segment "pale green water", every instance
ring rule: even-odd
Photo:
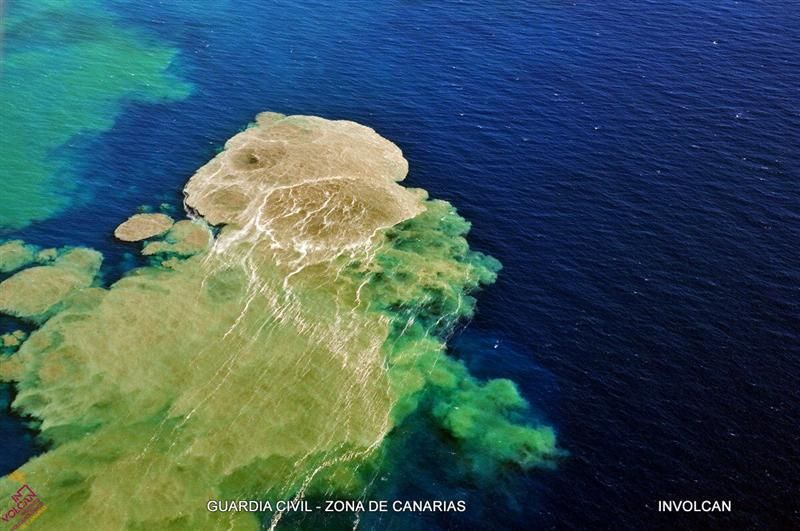
[[[268,114],[226,144],[226,150],[196,173],[186,188],[187,203],[208,219],[224,226],[213,242],[204,221],[179,225],[164,236],[165,245],[144,242],[145,254],[155,253],[151,267],[136,269],[109,288],[90,285],[102,258],[88,249],[66,250],[50,264],[23,269],[0,284],[0,310],[43,323],[15,354],[0,362],[0,378],[16,383],[15,409],[34,418],[51,449],[19,469],[48,507],[36,524],[51,529],[84,529],[88,521],[99,529],[257,529],[258,515],[243,513],[209,513],[205,505],[209,499],[268,499],[363,496],[392,457],[382,454],[384,439],[411,415],[426,410],[477,475],[490,475],[503,467],[550,466],[558,451],[552,429],[525,421],[526,404],[510,380],[481,382],[472,377],[462,363],[446,356],[444,340],[458,320],[471,317],[476,303],[469,293],[495,280],[499,262],[470,250],[464,237],[470,226],[447,202],[428,200],[424,192],[399,186],[408,166],[398,148],[366,127],[347,122]],[[0,499],[19,487],[11,477],[0,481]],[[270,523],[279,526],[282,514],[274,514]]]
[[[13,2],[6,8],[2,23],[2,70],[0,74],[0,202],[0,229],[18,228],[58,213],[82,192],[77,187],[77,174],[67,152],[83,148],[76,136],[95,135],[111,129],[125,101],[151,102],[184,98],[191,92],[191,85],[180,79],[174,66],[177,50],[128,24],[122,25],[102,2],[94,0],[22,0]]]

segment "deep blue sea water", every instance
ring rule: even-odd
[[[468,498],[470,515],[423,519],[415,526],[442,529],[796,527],[800,525],[800,143],[800,4],[787,0],[741,2],[696,0],[567,2],[342,0],[338,1],[110,2],[123,19],[180,48],[177,70],[195,85],[193,96],[178,102],[127,105],[112,130],[96,138],[81,138],[81,185],[90,198],[56,218],[11,234],[42,245],[82,244],[100,248],[107,256],[109,278],[126,266],[129,248],[112,240],[111,230],[141,204],[180,203],[182,185],[224,142],[263,109],[350,119],[370,125],[401,146],[412,167],[407,183],[452,202],[473,225],[471,244],[505,264],[497,284],[479,295],[479,313],[453,347],[478,376],[513,378],[539,414],[557,429],[561,446],[570,453],[555,470],[517,474],[489,487],[425,473],[439,456],[415,456],[404,471],[410,492]],[[721,515],[659,515],[655,508],[660,499],[730,499],[734,512]],[[32,450],[16,425],[2,426],[4,473],[18,466]]]

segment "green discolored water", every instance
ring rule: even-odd
[[[102,2],[93,0],[20,0],[11,3],[0,21],[2,64],[0,72],[0,199],[0,229],[18,228],[56,214],[68,204],[80,190],[78,176],[69,158],[69,149],[81,149],[81,143],[70,142],[78,135],[95,135],[111,128],[125,101],[151,102],[184,98],[191,92],[191,86],[179,78],[173,71],[177,50],[126,24],[122,25]]]
[[[49,508],[38,519],[45,528],[84,529],[88,520],[101,529],[257,529],[257,514],[207,512],[208,499],[285,499],[322,496],[364,496],[382,466],[391,466],[384,445],[387,436],[412,415],[428,415],[437,428],[449,434],[456,451],[477,471],[488,472],[500,466],[549,466],[558,453],[552,429],[527,420],[525,403],[510,380],[477,381],[461,363],[447,356],[444,341],[457,320],[472,316],[476,301],[468,294],[493,280],[500,266],[494,259],[470,250],[464,237],[470,227],[447,202],[428,200],[424,192],[399,186],[408,166],[398,148],[365,126],[310,117],[262,114],[255,125],[230,140],[222,153],[198,171],[186,187],[187,203],[206,219],[180,222],[159,239],[142,244],[152,266],[134,270],[110,288],[54,278],[57,297],[25,300],[30,272],[74,268],[77,262],[90,271],[99,258],[90,250],[66,250],[50,265],[24,269],[0,284],[0,291],[37,309],[17,314],[47,321],[0,365],[2,379],[15,382],[18,393],[12,407],[34,419],[51,449],[18,470]],[[19,487],[9,476],[0,482],[0,498]],[[222,226],[213,239],[206,221]],[[283,515],[275,512],[268,523],[279,526]]]

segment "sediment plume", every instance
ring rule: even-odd
[[[447,202],[428,200],[426,192],[400,186],[408,167],[399,148],[369,128],[352,122],[264,113],[191,178],[185,189],[185,204],[202,219],[181,221],[143,246],[153,265],[133,270],[107,289],[85,280],[24,311],[47,318],[14,354],[0,362],[0,377],[17,385],[13,408],[35,420],[50,449],[19,469],[48,507],[38,520],[45,529],[85,529],[88,521],[97,529],[259,529],[259,514],[207,512],[208,499],[289,499],[325,493],[362,494],[371,479],[365,476],[387,435],[410,415],[427,413],[477,467],[489,462],[528,467],[550,464],[558,452],[552,430],[525,418],[526,404],[510,380],[480,381],[446,353],[445,341],[458,321],[473,316],[473,290],[493,282],[501,265],[494,259],[470,250],[465,238],[470,226]],[[4,290],[15,302],[1,307],[17,316],[26,301],[24,281],[18,279]],[[18,486],[9,476],[0,482],[0,498]],[[264,525],[277,528],[283,515],[275,512]],[[48,267],[59,269],[65,254]],[[34,266],[7,279],[36,271]]]
[[[164,234],[173,226],[174,220],[165,214],[155,213],[146,213],[133,215],[116,228],[114,232],[115,237],[123,241],[132,242],[140,241]]]

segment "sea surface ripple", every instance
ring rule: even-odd
[[[489,520],[499,528],[783,527],[798,526],[800,386],[800,188],[800,7],[790,0],[593,2],[312,0],[129,3],[107,2],[123,19],[180,49],[176,67],[195,87],[188,99],[157,104],[130,101],[111,129],[86,144],[81,178],[94,199],[79,201],[63,215],[10,234],[41,245],[75,243],[102,249],[110,264],[123,263],[126,246],[113,242],[109,231],[139,205],[179,200],[183,182],[260,109],[349,119],[368,124],[403,148],[412,170],[406,182],[452,202],[473,225],[471,244],[505,264],[497,284],[480,295],[478,315],[454,345],[477,375],[512,378],[558,432],[560,444],[571,453],[554,471],[534,472],[500,486],[452,484],[436,468],[435,440],[395,475],[399,494],[467,498],[469,515],[422,516],[407,525],[431,529],[476,528]],[[659,515],[655,507],[661,499],[731,499],[734,511],[723,515]],[[3,456],[6,472],[27,458],[23,449]],[[387,522],[366,522],[366,528],[386,528]]]

